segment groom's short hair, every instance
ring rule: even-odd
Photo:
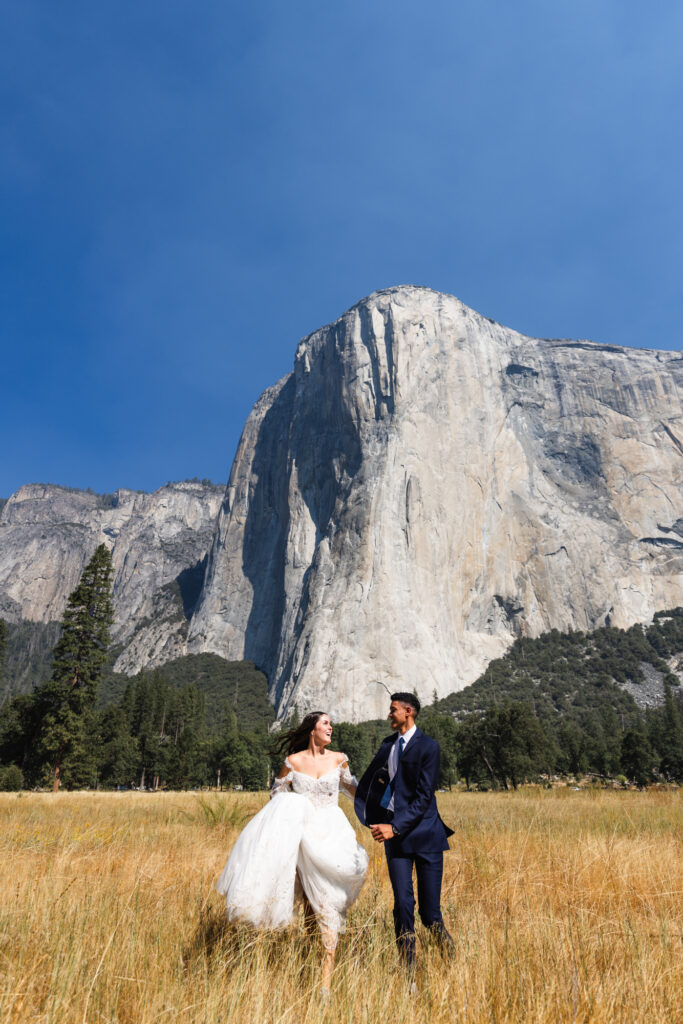
[[[412,707],[414,711],[414,717],[417,717],[420,711],[420,702],[416,695],[406,692],[391,693],[391,701],[398,701]]]

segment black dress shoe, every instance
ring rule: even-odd
[[[430,937],[439,947],[441,952],[444,956],[453,957],[456,949],[454,940],[441,921],[433,923],[429,928]]]
[[[397,942],[402,968],[412,977],[414,975],[416,958],[416,937],[414,932],[400,934],[397,938]]]

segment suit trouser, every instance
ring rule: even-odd
[[[385,846],[389,874],[394,894],[394,908],[393,913],[397,943],[400,953],[411,966],[415,961],[415,941],[414,918],[415,900],[413,884],[413,865],[416,872],[419,915],[424,925],[429,928],[443,920],[440,906],[443,869],[443,851],[419,854],[395,853],[392,848],[393,844],[390,840]]]

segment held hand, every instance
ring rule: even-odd
[[[381,843],[394,837],[394,833],[391,824],[377,824],[369,827],[373,837],[376,841]]]

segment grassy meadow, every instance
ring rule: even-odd
[[[73,1024],[151,1024],[157,1022],[301,1024],[329,1022],[438,1022],[660,1024],[683,1022],[683,799],[680,793],[526,788],[515,793],[440,795],[442,815],[456,829],[446,861],[442,907],[458,949],[451,962],[420,944],[419,994],[411,997],[396,961],[391,915],[391,893],[382,852],[365,832],[361,838],[372,855],[367,882],[340,941],[329,1004],[321,1003],[317,977],[321,950],[299,922],[281,934],[259,934],[224,924],[222,899],[212,888],[240,828],[266,800],[266,794],[112,793],[0,794],[0,845],[2,853],[0,947],[0,1024],[27,1022]]]

